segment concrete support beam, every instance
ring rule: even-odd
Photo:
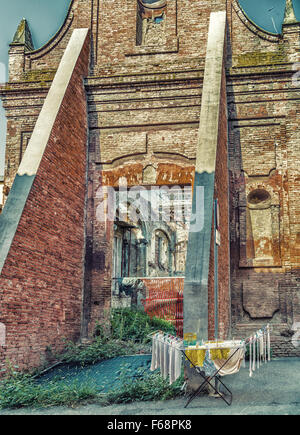
[[[198,339],[208,339],[208,301],[209,273],[212,231],[213,205],[217,149],[220,138],[220,117],[222,93],[222,81],[224,77],[224,54],[226,26],[226,12],[216,12],[211,14],[209,28],[201,109],[198,144],[196,158],[196,165],[193,198],[193,214],[194,216],[201,200],[200,210],[203,214],[202,219],[198,216],[198,222],[191,222],[187,254],[184,293],[184,332],[190,332],[197,333]]]
[[[6,203],[0,218],[0,274],[8,254],[20,221],[23,211],[41,162],[52,131],[67,90],[70,84],[71,78],[88,35],[88,29],[75,29],[63,57],[44,104],[25,152]]]

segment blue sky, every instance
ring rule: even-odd
[[[241,6],[247,13],[250,19],[251,19],[258,25],[264,29],[273,33],[281,33],[281,26],[283,19],[286,0],[240,0],[239,2]],[[300,0],[293,0],[294,7],[297,18],[300,20]]]
[[[35,47],[38,48],[45,44],[56,32],[60,27],[63,22],[71,0],[0,0],[1,11],[0,20],[0,81],[3,82],[7,79],[8,44],[11,42],[18,25],[23,17],[27,19],[29,23]],[[271,32],[281,31],[281,27],[284,10],[285,0],[240,0],[240,4],[248,14],[250,18],[263,28]],[[4,112],[0,103],[0,176],[3,172],[4,162],[5,134],[5,119]],[[293,0],[295,10],[298,19],[300,20],[300,0]]]

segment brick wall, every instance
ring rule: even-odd
[[[0,277],[1,322],[6,325],[6,347],[1,349],[0,354],[1,364],[7,359],[22,369],[40,366],[46,362],[47,350],[59,351],[63,346],[63,338],[75,340],[80,336],[82,299],[84,272],[84,248],[85,244],[84,217],[86,182],[87,107],[82,77],[88,74],[89,39],[87,38],[65,93],[30,192]]]
[[[295,48],[299,43],[299,25],[283,26],[283,37],[268,34],[250,23],[240,10],[235,0],[228,4],[229,40],[227,87],[229,118],[230,211],[231,267],[232,318],[232,335],[237,336],[246,336],[267,322],[271,323],[272,331],[271,338],[274,355],[299,355],[299,349],[295,349],[291,342],[293,324],[299,320],[299,250],[297,246],[299,195],[296,172],[299,158],[299,113],[297,107],[299,100],[298,90],[292,85],[293,63],[297,61],[297,53]],[[264,191],[270,196],[263,204],[264,210],[251,202],[251,194],[260,189]]]
[[[229,264],[230,260],[229,243],[229,198],[228,191],[229,187],[228,166],[228,131],[227,108],[226,86],[225,67],[223,73],[221,89],[221,98],[219,124],[219,134],[217,152],[215,179],[215,187],[214,198],[218,199],[219,207],[219,227],[221,244],[218,248],[218,338],[225,339],[230,336],[230,276]],[[214,311],[214,280],[213,275],[214,267],[210,268],[209,309],[210,317],[209,332],[210,338],[214,338],[214,326],[215,320],[213,315]],[[214,262],[214,257],[213,248],[211,248],[211,262]],[[212,233],[212,247],[215,243],[214,236]]]

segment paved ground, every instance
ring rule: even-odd
[[[135,415],[151,415],[155,416],[164,415],[176,416],[183,415],[300,415],[300,358],[287,358],[283,359],[276,359],[266,364],[262,365],[260,369],[255,371],[252,378],[249,377],[248,367],[242,369],[238,374],[223,378],[223,380],[233,393],[233,402],[231,406],[226,405],[223,400],[205,396],[196,399],[185,409],[186,398],[182,398],[170,401],[154,402],[136,402],[131,404],[102,407],[98,405],[86,405],[74,409],[63,407],[56,407],[40,410],[28,409],[0,411],[0,415],[63,415],[110,415],[114,416]]]

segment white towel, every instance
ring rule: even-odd
[[[150,370],[152,371],[156,370],[159,366],[159,349],[158,334],[154,334],[152,338],[152,357]]]
[[[249,355],[250,353],[249,358],[249,376],[252,377],[252,349],[252,337],[250,337],[249,342]]]
[[[272,360],[271,359],[271,355],[270,342],[270,329],[268,324],[267,329],[267,341],[268,357],[268,361]]]
[[[170,346],[167,338],[165,338],[164,341],[164,365],[162,375],[163,373],[163,378],[165,379],[168,377],[169,373],[169,352],[171,348]]]
[[[260,352],[260,347],[259,349],[260,343],[259,337],[258,335],[256,342],[257,346],[256,347],[257,363],[257,367],[259,370],[259,366]]]
[[[245,352],[244,347],[241,347],[241,348],[237,350],[235,349],[231,349],[230,351],[227,359],[216,359],[213,361],[215,368],[220,371],[218,371],[218,375],[224,376],[237,373],[240,369],[243,361],[244,360]],[[222,368],[223,364],[225,366]],[[225,362],[228,361],[228,363]]]
[[[179,378],[181,374],[182,364],[182,353],[180,349],[182,344],[180,342],[176,342],[178,343],[175,343],[175,368],[174,381],[178,379]]]
[[[175,350],[176,340],[171,340],[169,352],[169,384],[171,385],[175,380]]]
[[[256,353],[256,339],[254,335],[253,338],[253,361],[252,370],[255,371],[256,365],[255,367]]]

